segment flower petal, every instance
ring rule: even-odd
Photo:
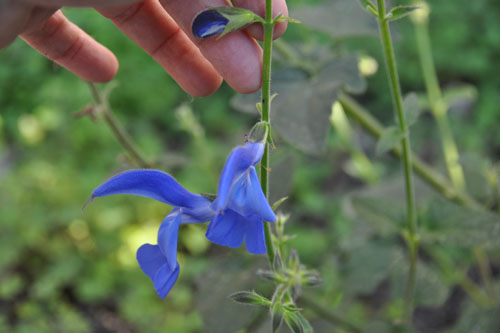
[[[118,194],[130,194],[150,198],[167,204],[172,206],[189,208],[193,210],[192,214],[196,217],[203,217],[198,215],[206,214],[206,210],[210,204],[209,200],[186,190],[170,175],[161,171],[155,170],[130,170],[117,175],[113,177],[95,189],[92,194],[92,198]]]
[[[175,283],[178,277],[180,268],[178,262],[173,270],[167,265],[162,266],[157,272],[154,278],[154,287],[158,294],[160,298],[165,298]]]
[[[265,196],[262,190],[255,168],[251,166],[247,173],[243,174],[235,183],[232,188],[229,198],[228,206],[227,207],[244,216],[256,215],[262,217],[265,221],[274,222],[276,221],[276,217]]]
[[[264,144],[257,142],[248,142],[244,146],[240,146],[234,149],[226,161],[223,171],[220,178],[217,194],[217,201],[216,210],[220,211],[224,210],[227,206],[231,189],[235,181],[252,166],[258,163],[262,157],[264,150]]]
[[[147,276],[153,281],[157,272],[161,267],[167,263],[165,256],[162,253],[158,245],[144,244],[137,251],[136,257],[140,267]]]
[[[266,246],[265,241],[264,227],[262,219],[261,219],[256,216],[251,216],[253,217],[248,218],[245,224],[246,228],[245,243],[247,249],[250,253],[259,255],[260,254],[265,254],[267,250]]]
[[[177,265],[177,251],[178,233],[179,227],[182,217],[182,212],[180,208],[176,208],[165,218],[160,227],[158,233],[158,245],[162,253],[166,259],[167,264],[172,271],[174,270]]]
[[[211,36],[216,35],[224,31],[225,27],[229,21],[229,20],[219,13],[217,10],[211,9],[204,11],[197,15],[192,24],[192,32],[195,37],[200,38],[207,38]]]
[[[246,229],[245,222],[246,222],[242,216],[230,210],[227,210],[214,217],[209,226],[206,235],[207,238],[214,243],[219,245],[228,246],[232,248],[237,248],[241,246],[244,238]]]

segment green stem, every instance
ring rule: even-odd
[[[333,313],[325,306],[317,302],[315,298],[306,295],[302,295],[300,298],[301,303],[305,305],[323,318],[329,321],[334,325],[348,332],[355,333],[360,333],[363,331],[356,326],[340,316]]]
[[[102,94],[94,83],[88,82],[89,86],[94,99],[102,114],[106,122],[121,145],[130,155],[135,163],[142,168],[150,168],[151,166],[141,154],[129,135],[123,128],[118,121],[114,116],[109,105],[108,101],[104,98]]]
[[[497,304],[497,294],[496,289],[493,282],[492,273],[490,267],[490,261],[486,252],[483,247],[475,247],[473,250],[474,255],[478,264],[479,271],[486,290],[491,304]]]
[[[262,82],[262,95],[261,99],[262,107],[261,121],[269,123],[270,121],[271,93],[270,91],[271,73],[272,51],[273,32],[272,5],[272,0],[266,0],[266,6],[265,23],[263,24],[264,32],[263,55]],[[261,162],[261,185],[264,195],[268,198],[269,157],[269,144],[266,137],[265,150]],[[269,223],[264,222],[265,239],[266,243],[268,259],[271,266],[274,260],[274,251],[271,236],[271,229]]]
[[[411,163],[414,171],[423,180],[433,187],[449,199],[454,201],[464,206],[476,209],[480,209],[484,208],[481,204],[467,194],[455,189],[451,183],[438,172],[431,167],[412,153]],[[344,110],[362,126],[376,138],[380,138],[385,129],[381,123],[371,115],[369,111],[365,109],[358,103],[349,96],[342,94],[339,98],[339,102],[341,103]],[[395,147],[390,151],[400,159],[403,155],[400,147]]]
[[[388,19],[386,20],[385,0],[377,0],[378,6],[378,20],[386,67],[389,80],[393,103],[397,116],[400,128],[404,134],[402,142],[403,166],[404,170],[407,206],[408,230],[407,239],[410,255],[410,265],[408,282],[405,300],[405,316],[407,321],[411,322],[413,310],[413,298],[415,286],[416,266],[416,261],[418,254],[417,220],[416,217],[412,173],[409,130],[406,126],[402,100],[401,90],[389,27]]]
[[[449,176],[455,188],[466,193],[466,183],[463,169],[459,161],[459,153],[456,142],[450,127],[447,115],[448,107],[443,98],[435,68],[434,62],[432,56],[432,50],[428,27],[428,15],[422,15],[417,19],[413,19],[415,32],[420,61],[425,83],[429,102],[432,113],[437,123],[441,140],[443,153]],[[491,300],[496,302],[496,293],[493,285],[488,256],[482,247],[476,247],[473,251],[477,260],[480,269],[481,277]]]
[[[432,52],[428,29],[427,19],[422,18],[418,20],[414,20],[415,32],[420,61],[426,87],[428,99],[430,104],[430,108],[437,122],[441,138],[442,146],[446,164],[450,178],[455,187],[464,192],[466,188],[464,173],[462,167],[459,162],[459,154],[457,146],[450,128],[447,116],[447,106],[443,98],[437,77],[432,56]]]

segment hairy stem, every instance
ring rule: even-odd
[[[466,192],[466,183],[463,169],[459,161],[460,157],[456,142],[450,127],[447,115],[448,110],[448,106],[443,98],[438,79],[432,55],[431,42],[428,27],[428,8],[424,6],[424,13],[413,19],[415,30],[416,42],[427,92],[430,108],[438,126],[445,161],[450,179],[455,187],[461,191]],[[480,273],[491,301],[496,303],[496,292],[492,280],[490,266],[488,257],[484,249],[480,247],[476,247],[473,251],[480,268]]]
[[[272,0],[266,0],[266,8],[265,23],[263,24],[264,32],[263,57],[262,80],[262,94],[261,98],[262,108],[261,121],[270,123],[271,96],[270,90],[271,74],[272,50],[273,31],[272,6]],[[266,139],[264,153],[261,162],[261,185],[264,195],[268,198],[269,170],[269,144]],[[269,223],[264,223],[265,238],[268,257],[271,267],[274,260],[274,251],[271,236],[271,229]]]
[[[390,33],[388,20],[386,19],[385,0],[377,0],[378,8],[378,19],[379,27],[388,77],[395,110],[401,131],[405,134],[402,140],[402,154],[405,182],[407,209],[408,228],[407,233],[407,240],[410,256],[410,265],[407,289],[405,297],[405,317],[407,321],[411,323],[413,308],[413,299],[415,286],[416,268],[416,263],[418,252],[417,222],[415,208],[415,202],[413,185],[409,130],[406,125],[405,117],[402,100],[401,90],[391,37]]]
[[[443,153],[450,178],[455,187],[461,191],[465,191],[466,187],[463,169],[459,162],[459,155],[457,146],[450,128],[447,116],[447,106],[443,98],[437,77],[434,64],[432,57],[432,53],[427,21],[424,17],[418,20],[414,20],[415,26],[416,43],[427,92],[427,96],[430,104],[430,108],[439,128],[439,133],[441,138]]]
[[[133,160],[139,167],[144,168],[150,168],[151,166],[141,154],[136,146],[133,142],[130,136],[120,124],[118,120],[114,116],[109,105],[108,101],[104,98],[102,94],[94,83],[88,82],[89,86],[94,99],[102,114],[107,124],[110,128],[120,144],[129,154]]]
[[[466,193],[456,190],[448,180],[430,166],[413,154],[412,155],[411,161],[413,170],[424,181],[433,187],[447,198],[456,202],[461,205],[476,209],[485,208],[473,198]],[[380,138],[385,129],[381,123],[371,115],[369,111],[365,109],[358,103],[349,96],[342,94],[338,99],[346,113],[354,119],[376,138]],[[395,147],[390,151],[400,159],[403,155],[400,147]]]

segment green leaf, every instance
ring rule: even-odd
[[[272,271],[268,270],[262,270],[260,269],[256,271],[257,276],[258,276],[264,280],[270,281],[272,282],[279,283],[284,282],[279,279],[276,273]]]
[[[278,300],[271,306],[272,326],[273,332],[276,332],[282,324],[284,315],[284,310],[280,300]]]
[[[299,20],[279,14],[275,19],[274,17],[273,24],[279,22],[288,22],[298,24],[302,23]]]
[[[281,257],[277,251],[274,257],[273,264],[273,270],[276,272],[281,272],[283,269],[283,263]]]
[[[330,129],[329,118],[331,114],[331,105],[336,99],[339,92],[343,89],[353,93],[362,93],[366,87],[366,81],[361,76],[358,69],[358,58],[353,56],[336,57],[320,67],[317,74],[311,76],[303,70],[289,67],[273,72],[273,91],[278,92],[279,95],[273,103],[273,111],[270,116],[273,127],[282,139],[308,153],[314,155],[318,155],[324,152],[328,133]],[[235,109],[245,112],[255,112],[255,101],[260,99],[260,93],[249,95],[237,95],[232,99],[231,104]]]
[[[313,329],[308,320],[299,312],[295,313],[296,318],[298,319],[302,327],[303,332],[306,333],[312,333],[313,331]]]
[[[423,243],[435,243],[463,248],[472,248],[477,246],[481,246],[487,249],[496,249],[500,248],[500,216],[484,210],[476,210],[460,206],[450,201],[440,197],[437,197],[430,201],[425,219],[426,223],[419,232]]]
[[[320,273],[315,272],[314,273],[310,273],[304,274],[303,279],[303,285],[309,287],[315,287],[320,285],[324,282],[321,278],[319,274]]]
[[[294,312],[286,312],[284,316],[284,319],[287,324],[294,333],[302,333],[303,331],[302,325],[300,321]]]
[[[398,128],[394,126],[390,126],[385,129],[377,143],[376,150],[376,155],[381,155],[389,151],[399,144],[400,144],[405,134]]]
[[[500,325],[500,307],[497,305],[490,307],[487,309],[480,307],[477,304],[469,302],[465,305],[465,309],[461,313],[460,317],[457,323],[449,332],[459,333],[482,332],[498,332]]]
[[[378,14],[377,9],[373,3],[371,1],[367,0],[358,0],[362,8],[372,14],[378,17]]]
[[[296,8],[291,10],[291,16],[297,18],[305,25],[329,34],[334,38],[344,38],[358,36],[376,35],[378,31],[376,20],[372,17],[366,14],[364,10],[353,0],[331,0],[315,5],[308,5]]]
[[[413,93],[408,93],[410,94],[406,95],[403,101],[403,109],[405,114],[406,122],[407,127],[410,127],[416,123],[420,115],[421,115],[422,109],[420,106],[419,101],[417,94]]]
[[[399,6],[392,8],[386,16],[386,20],[393,21],[401,19],[409,15],[415,10],[419,9],[420,7],[421,6],[409,5],[402,5],[404,6]]]
[[[416,279],[416,285],[414,298],[415,304],[428,307],[436,307],[442,304],[447,298],[449,294],[449,289],[439,275],[437,268],[421,261],[417,262]],[[397,255],[392,264],[391,279],[391,286],[392,298],[404,298],[407,286],[408,276],[408,260],[406,255],[400,251]]]
[[[370,241],[369,243],[363,244],[352,250],[349,254],[345,268],[345,282],[343,290],[347,295],[366,294],[371,292],[384,280],[389,276],[392,268],[399,258],[401,250],[391,244],[380,241]]]
[[[223,6],[224,7],[208,7],[211,9],[218,11],[222,15],[230,21],[226,25],[224,31],[216,38],[219,39],[225,35],[233,31],[236,31],[244,28],[253,23],[262,22],[262,18],[257,15],[253,12],[249,10],[243,8]]]
[[[274,211],[283,203],[288,199],[288,197],[284,197],[275,202],[272,206],[273,211]]]
[[[253,305],[260,305],[269,306],[271,303],[268,299],[260,295],[253,291],[252,292],[244,291],[240,291],[229,296],[233,301],[244,304]]]

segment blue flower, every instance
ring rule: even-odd
[[[91,199],[117,194],[128,194],[150,198],[167,204],[174,207],[161,224],[158,232],[157,245],[145,244],[137,250],[137,260],[142,270],[153,282],[158,295],[164,298],[175,283],[179,274],[179,265],[177,261],[177,238],[180,224],[205,222],[211,221],[206,235],[208,239],[217,244],[233,248],[240,247],[244,239],[248,252],[255,254],[264,254],[266,250],[263,221],[273,222],[277,219],[261,189],[254,166],[260,161],[264,150],[264,144],[247,142],[245,146],[237,147],[230,155],[224,167],[219,183],[217,199],[212,202],[202,196],[187,191],[171,176],[163,172],[155,170],[131,170],[114,176],[93,191]]]
[[[257,142],[249,142],[242,146],[238,147],[231,153],[226,162],[219,183],[217,197],[213,204],[216,214],[210,224],[206,235],[208,239],[214,243],[235,248],[240,247],[244,239],[247,250],[253,254],[265,254],[266,250],[263,221],[274,222],[276,217],[263,192],[254,166],[261,160],[264,150],[264,144]]]
[[[192,24],[192,32],[195,37],[200,38],[207,38],[218,34],[223,32],[229,20],[217,11],[217,10],[211,9],[203,12],[196,16]]]
[[[158,295],[164,299],[176,281],[179,273],[179,265],[177,261],[177,245],[178,231],[180,224],[191,223],[199,223],[209,221],[214,215],[210,201],[202,196],[191,193],[185,189],[171,176],[163,172],[155,170],[132,170],[117,175],[108,180],[93,191],[91,199],[116,194],[128,194],[151,198],[175,207],[172,211],[164,220],[159,229],[157,241],[159,245],[144,244],[137,250],[137,258],[139,265],[143,271],[153,282]]]

